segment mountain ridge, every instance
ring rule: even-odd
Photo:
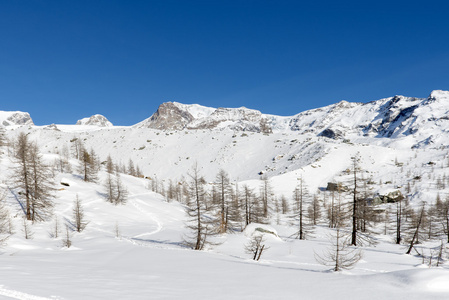
[[[407,97],[398,95],[368,102],[367,103],[342,101],[322,107],[304,111],[291,116],[281,116],[270,114],[264,114],[257,110],[244,107],[234,108],[221,107],[217,108],[203,106],[198,104],[184,104],[177,102],[165,102],[159,105],[158,109],[148,118],[131,126],[135,128],[149,128],[168,131],[179,130],[230,129],[237,131],[242,131],[268,133],[275,131],[297,131],[298,133],[313,132],[318,135],[331,138],[342,138],[349,133],[368,136],[389,137],[400,134],[412,134],[417,131],[416,124],[413,124],[418,114],[430,114],[426,121],[435,122],[445,119],[446,108],[442,116],[441,112],[449,102],[449,91],[435,90],[426,98]],[[0,121],[4,126],[15,125],[34,125],[29,114],[22,112],[1,112]],[[78,120],[77,125],[94,125],[104,127],[114,126],[102,115],[94,115],[89,118]]]

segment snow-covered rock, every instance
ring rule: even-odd
[[[21,125],[34,125],[34,124],[29,114],[30,113],[18,111],[0,111],[0,123],[2,126]]]
[[[77,121],[76,125],[89,125],[103,127],[112,127],[113,125],[107,118],[102,115],[98,114],[97,114],[88,118],[84,118],[80,120]]]
[[[149,118],[133,126],[136,128],[150,128],[162,130],[183,130],[190,121],[194,120],[194,116],[185,108],[188,106],[180,106],[175,103],[171,102],[167,102],[160,105],[157,111]]]
[[[196,104],[188,105],[175,102],[167,102],[160,105],[157,111],[149,118],[135,125],[134,128],[151,128],[163,130],[176,130],[189,129],[193,130],[200,129],[219,129],[228,128],[239,131],[266,132],[272,132],[267,123],[267,119],[262,115],[260,111],[249,109],[243,107],[239,108],[210,108],[202,106]]]

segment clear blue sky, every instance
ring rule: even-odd
[[[98,113],[104,115],[116,125],[132,125],[150,116],[162,102],[173,101],[216,107],[250,107],[269,114],[290,115],[343,100],[365,102],[399,94],[424,98],[434,89],[449,89],[449,3],[445,1],[234,1],[169,1],[95,1],[8,1],[0,1],[0,110],[20,110],[29,112],[37,125],[52,124],[73,124],[79,119]]]

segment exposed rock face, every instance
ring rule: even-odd
[[[223,108],[213,109],[199,106],[187,105],[176,103],[168,102],[160,105],[158,110],[149,118],[134,126],[140,128],[151,128],[163,130],[179,130],[186,129],[195,130],[204,129],[227,128],[238,131],[245,131],[270,133],[271,129],[269,121],[260,111],[249,109],[243,107],[239,108]]]
[[[114,125],[107,119],[107,118],[102,115],[97,114],[95,115],[94,115],[89,118],[84,118],[80,120],[77,121],[76,125],[90,125],[102,127],[110,127]]]
[[[5,126],[18,125],[34,125],[34,124],[29,114],[30,113],[16,111],[18,112],[0,112],[0,115],[1,125]]]
[[[183,110],[172,102],[167,102],[160,105],[156,112],[148,119],[140,123],[135,125],[135,127],[142,128],[151,128],[163,130],[181,130],[185,128],[188,123],[195,119],[192,114],[185,110]]]

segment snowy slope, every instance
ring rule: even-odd
[[[319,228],[314,239],[303,241],[291,239],[292,227],[273,225],[280,237],[269,237],[267,241],[269,248],[260,262],[253,262],[243,249],[250,236],[250,232],[222,237],[222,244],[207,252],[196,252],[182,247],[182,240],[186,230],[183,222],[186,218],[182,206],[177,202],[167,203],[161,196],[146,189],[147,180],[125,176],[121,178],[130,191],[128,204],[116,206],[107,203],[101,195],[101,186],[81,181],[78,177],[70,174],[60,174],[57,180],[70,184],[57,192],[55,212],[61,224],[72,219],[72,203],[77,195],[82,201],[86,217],[89,223],[82,233],[70,233],[73,245],[69,248],[62,247],[63,228],[58,238],[49,236],[54,226],[54,220],[33,225],[34,239],[25,240],[20,231],[20,210],[13,197],[8,196],[7,201],[14,218],[16,234],[12,236],[0,256],[1,272],[6,275],[0,281],[0,295],[8,299],[221,299],[299,299],[351,299],[353,285],[364,292],[362,299],[447,299],[449,271],[446,267],[434,269],[420,267],[420,258],[403,254],[403,248],[390,243],[387,238],[374,248],[366,247],[364,259],[352,270],[337,274],[327,272],[328,268],[317,263],[313,254],[323,252],[328,244],[325,228]],[[116,236],[117,224],[120,234]]]

